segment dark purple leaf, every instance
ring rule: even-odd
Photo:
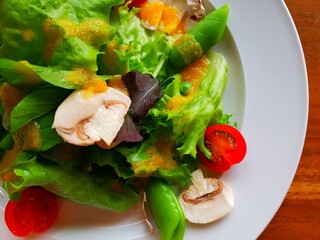
[[[138,125],[134,123],[131,116],[127,114],[125,117],[125,119],[124,123],[118,133],[115,139],[115,141],[137,142],[139,142],[143,140],[143,138],[140,134],[140,129]]]
[[[158,80],[148,74],[143,74],[137,71],[133,70],[122,76],[122,79],[126,86],[129,92],[130,97],[132,102],[128,113],[133,117],[135,121],[140,120],[147,115],[149,109],[153,107],[159,99],[163,96],[163,92],[161,88]]]

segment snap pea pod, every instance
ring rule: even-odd
[[[171,187],[165,180],[158,178],[151,178],[146,188],[146,193],[149,204],[158,228],[160,234],[161,240],[182,240],[184,236],[185,230],[185,218],[184,214],[176,197]]]
[[[230,4],[226,4],[221,7],[208,14],[205,18],[195,25],[186,33],[179,38],[173,43],[173,47],[170,53],[169,60],[172,65],[178,68],[181,68],[187,65],[197,58],[201,56],[207,52],[212,46],[219,42],[224,32],[229,12]]]

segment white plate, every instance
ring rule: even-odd
[[[224,97],[225,111],[234,114],[233,120],[238,122],[247,141],[248,151],[245,161],[233,168],[223,175],[222,179],[232,186],[235,196],[235,209],[225,218],[217,222],[202,226],[188,225],[185,239],[195,239],[200,236],[205,239],[255,239],[262,232],[274,215],[282,202],[292,181],[299,162],[305,138],[308,110],[308,90],[306,68],[301,45],[293,22],[283,1],[275,0],[258,1],[254,0],[229,0],[231,7],[230,16],[228,22],[229,29],[220,45],[216,46],[214,50],[223,52],[229,63],[230,73],[230,79]],[[57,224],[44,235],[34,236],[30,239],[80,240],[85,239],[149,239],[158,237],[149,234],[139,209],[134,209],[125,215],[113,214],[103,211],[61,201],[61,211]],[[8,232],[3,219],[3,211],[0,213],[0,231],[1,239],[12,240],[22,238],[15,238]],[[223,0],[216,0],[213,4],[218,7],[227,2]],[[1,195],[0,203],[3,210],[7,200]]]

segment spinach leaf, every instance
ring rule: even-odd
[[[12,135],[3,128],[1,128],[0,133],[0,148],[3,149],[12,149],[13,145],[13,140]]]
[[[84,83],[91,79],[84,73],[74,71],[62,70],[57,67],[46,67],[38,65],[31,64],[22,61],[20,62],[4,58],[0,58],[0,74],[4,77],[0,81],[0,83],[6,82],[11,85],[16,86],[20,88],[28,90],[38,86],[43,85],[47,83],[51,84],[55,86],[67,89],[76,89],[81,87]]]
[[[52,128],[53,121],[54,119],[55,111],[52,111],[35,120],[39,125],[41,140],[41,145],[39,151],[44,151],[49,149],[58,144],[63,142],[63,139],[57,134],[56,130]]]
[[[31,121],[57,108],[60,104],[70,93],[70,91],[61,88],[53,87],[44,87],[35,90],[22,99],[18,104],[13,110],[10,117],[10,130],[13,132],[17,131],[20,128]]]
[[[85,83],[80,81],[78,82],[77,78],[74,82],[70,80],[74,77],[72,73],[74,73],[72,71],[62,70],[59,69],[54,67],[46,67],[35,65],[30,65],[30,67],[33,71],[37,73],[38,75],[42,80],[55,86],[67,89],[77,89],[81,87],[81,86]]]
[[[4,83],[5,82],[23,89],[31,89],[45,83],[42,80],[31,68],[24,63],[4,58],[0,58],[0,74],[3,78],[0,78],[0,83]]]

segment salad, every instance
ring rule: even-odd
[[[0,162],[0,174],[4,188],[10,199],[5,211],[5,220],[10,231],[18,237],[45,231],[53,225],[58,214],[56,198],[61,198],[78,203],[117,212],[125,212],[145,199],[152,212],[162,239],[183,239],[186,221],[203,224],[219,219],[229,213],[233,207],[233,196],[231,188],[219,179],[211,177],[205,178],[200,169],[201,164],[216,173],[221,173],[243,160],[246,153],[246,143],[240,132],[229,123],[232,114],[223,112],[222,99],[228,76],[228,64],[222,54],[211,50],[212,46],[218,43],[223,35],[229,14],[229,4],[225,4],[210,13],[206,12],[201,1],[178,1],[172,2],[152,0],[100,0],[81,2],[70,0],[62,1],[31,0],[23,2],[16,0],[2,0],[0,4],[0,111],[2,120],[0,146],[3,158]],[[6,159],[5,151],[15,148],[18,152],[16,159]]]

